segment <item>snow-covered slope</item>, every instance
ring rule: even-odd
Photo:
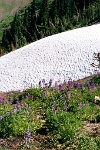
[[[64,79],[68,79],[70,77],[74,80],[80,79],[87,76],[91,75],[93,73],[93,69],[90,65],[92,62],[93,53],[96,52],[100,52],[100,24],[96,25],[76,29],[58,34],[45,38],[23,47],[0,58],[0,91],[7,91],[14,90],[23,89],[26,87],[34,86],[38,86],[39,81],[43,79],[45,79],[48,83],[49,79],[53,79],[53,81],[61,80],[63,82]]]

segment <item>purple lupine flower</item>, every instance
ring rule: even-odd
[[[2,116],[0,116],[0,122],[2,120]]]
[[[84,89],[84,85],[82,83],[81,88]]]
[[[56,102],[54,101],[51,107],[52,107],[52,110],[55,110]]]
[[[25,97],[27,100],[29,98],[27,94]]]
[[[57,80],[55,83],[55,87],[57,87]]]
[[[8,104],[11,105],[12,105],[13,101],[13,100],[10,96]]]
[[[29,130],[29,127],[26,133],[25,139],[25,143],[27,148],[30,148],[29,141],[30,143],[31,133]]]
[[[95,86],[98,87],[98,83],[96,83]]]
[[[72,87],[73,86],[73,82],[72,79],[69,79],[68,84],[69,87]]]
[[[7,93],[6,96],[7,99],[9,97],[9,93]]]
[[[13,110],[13,114],[16,114],[18,110],[16,109],[18,108],[14,108]]]
[[[82,107],[82,103],[79,103],[78,105],[81,109]]]
[[[29,127],[26,133],[25,139],[27,142],[30,141],[31,133],[29,130]]]
[[[47,96],[47,92],[49,91],[46,90],[44,91],[43,92],[43,97],[46,97]]]
[[[21,90],[19,90],[15,91],[16,94],[21,92],[19,91]]]
[[[5,100],[4,98],[0,97],[0,104],[4,104]]]
[[[16,101],[19,101],[19,98],[17,96]]]
[[[64,87],[60,84],[59,86],[59,90],[63,92],[64,91]]]
[[[21,107],[24,108],[24,104],[21,104]]]
[[[80,91],[81,87],[81,85],[82,84],[78,83],[77,86],[78,91]]]
[[[19,107],[20,103],[17,99],[16,103]]]
[[[8,111],[5,113],[8,115],[11,113]]]
[[[55,87],[56,87],[60,85],[60,80],[59,80],[55,82]]]
[[[62,98],[62,95],[60,95],[59,100],[63,99]]]
[[[63,111],[66,111],[68,110],[68,108],[65,104],[63,109],[65,110]]]
[[[77,83],[75,82],[73,82],[73,86],[76,88],[77,87]]]
[[[22,96],[22,100],[23,99],[26,97]]]
[[[93,81],[91,84],[91,86],[94,90],[96,87]]]
[[[51,87],[52,83],[52,79],[50,79],[49,83],[49,87]]]
[[[45,85],[45,79],[42,80],[43,85]]]
[[[87,88],[87,92],[90,91],[91,87],[90,89],[90,85],[88,85]]]
[[[39,88],[42,88],[42,84],[40,80],[39,83]]]
[[[97,100],[95,98],[94,103],[97,103]]]

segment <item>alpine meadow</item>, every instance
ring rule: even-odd
[[[100,150],[100,0],[0,0],[0,150]]]

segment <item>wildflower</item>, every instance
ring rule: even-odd
[[[81,108],[82,107],[82,103],[80,103],[77,105]]]
[[[2,120],[2,116],[0,116],[0,122]]]
[[[16,101],[19,101],[19,98],[17,96]]]
[[[11,113],[7,111],[6,114],[9,115]]]
[[[31,133],[29,130],[29,127],[28,130],[26,133],[26,138],[24,138],[28,141],[30,141]]]
[[[16,103],[19,107],[20,106],[20,102],[18,101],[16,101]]]
[[[62,95],[60,95],[59,100],[63,99],[62,98]]]
[[[17,109],[15,107],[13,110],[13,114],[16,114],[17,113]]]
[[[24,104],[21,104],[21,108],[24,108]]]
[[[39,82],[39,88],[43,87],[42,86],[42,84],[40,80]]]
[[[42,80],[43,86],[45,85],[45,79]]]
[[[43,93],[43,97],[46,97],[47,96],[47,92],[49,91],[45,90]]]
[[[1,97],[0,98],[0,104],[4,104],[5,99]]]
[[[29,144],[31,135],[31,132],[29,131],[29,127],[26,133],[25,139],[25,143],[27,148],[30,148]]]
[[[65,104],[64,107],[64,111],[67,111],[68,108]]]
[[[52,79],[50,79],[49,83],[49,87],[51,87],[52,83]]]
[[[52,107],[52,110],[55,110],[56,102],[54,101],[51,107]]]
[[[59,87],[59,91],[60,89],[63,93],[64,90],[64,87],[60,84]]]
[[[22,100],[23,99],[26,97],[22,96]]]
[[[13,101],[13,99],[11,98],[9,98],[9,103],[8,101],[9,105],[12,105]]]
[[[60,80],[59,80],[55,82],[55,87],[56,87],[60,85]]]
[[[10,94],[8,92],[6,95],[6,98],[9,97]]]
[[[73,86],[73,82],[72,79],[69,79],[68,84],[69,87],[72,87]]]
[[[29,98],[27,94],[25,98],[28,99]]]
[[[81,87],[81,85],[82,84],[78,83],[77,86],[78,91],[80,91]]]

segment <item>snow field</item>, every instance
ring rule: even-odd
[[[22,90],[29,87],[37,87],[40,80],[45,79],[47,83],[48,83],[51,78],[53,81],[57,81],[60,79],[62,83],[64,80],[68,80],[69,77],[73,80],[75,80],[80,79],[91,75],[94,73],[94,69],[90,64],[94,61],[92,60],[93,56],[93,52],[100,53],[100,24],[99,24],[91,26],[77,29],[76,29],[47,37],[16,50],[4,56],[0,57],[0,92],[5,92],[13,90]]]

